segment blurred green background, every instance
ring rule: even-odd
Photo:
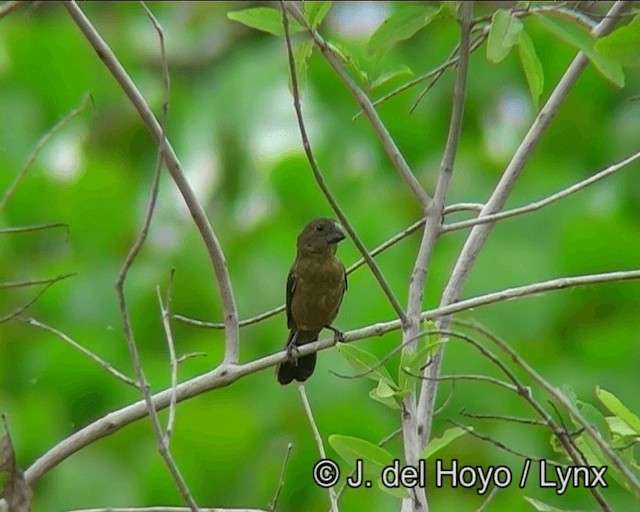
[[[91,106],[50,140],[0,216],[0,228],[61,221],[70,228],[0,236],[0,282],[19,281],[76,272],[77,276],[54,285],[25,313],[66,333],[126,373],[132,374],[112,283],[140,227],[157,153],[142,121],[60,4],[43,2],[21,8],[0,21],[0,191],[4,193],[43,133],[90,94]],[[304,156],[287,83],[288,70],[284,40],[229,21],[225,13],[254,5],[248,2],[148,3],[164,28],[171,79],[168,135],[225,250],[240,316],[245,319],[280,305],[298,231],[310,218],[333,214],[316,185]],[[200,506],[269,508],[288,442],[294,443],[278,511],[328,511],[327,493],[311,481],[311,466],[319,458],[296,386],[279,387],[272,371],[264,371],[179,405],[172,452]],[[595,385],[611,391],[637,413],[640,358],[640,283],[628,282],[560,291],[483,308],[467,314],[493,329],[554,385],[570,385],[583,401],[595,403]],[[542,211],[501,222],[493,231],[465,286],[463,298],[561,276],[639,268],[640,255],[640,168],[636,165]],[[24,468],[62,439],[96,419],[139,398],[136,393],[51,335],[16,320],[0,325],[0,410],[6,412],[20,465]],[[374,248],[419,218],[419,208],[386,156],[368,122],[357,114],[356,104],[324,60],[314,52],[302,100],[313,150],[331,190],[367,246]],[[565,101],[520,178],[507,206],[515,207],[549,195],[637,151],[640,143],[640,76],[628,71],[626,89],[615,88],[589,66]],[[166,285],[171,267],[175,267],[173,312],[202,319],[222,320],[214,274],[192,220],[167,173],[163,173],[157,209],[148,239],[125,284],[133,326],[153,391],[169,385],[168,355],[154,287]],[[32,510],[54,512],[77,508],[182,504],[178,492],[157,452],[148,421],[142,420],[88,447],[60,464],[38,482]],[[485,201],[537,112],[515,54],[496,66],[487,63],[484,46],[471,57],[463,131],[448,203]],[[320,433],[360,436],[375,443],[399,426],[399,415],[368,398],[371,380],[343,380],[328,372],[353,373],[335,349],[321,352],[316,372],[306,387]],[[380,115],[427,192],[433,191],[448,128],[454,74],[449,70],[410,115],[420,85],[379,106]],[[141,6],[135,3],[81,3],[83,9],[113,49],[156,113],[161,111],[163,87],[158,37]],[[449,420],[467,423],[516,450],[541,457],[555,457],[546,431],[528,426],[467,420],[459,411],[530,416],[527,406],[514,396],[483,384],[460,382],[432,428],[435,436],[451,426]],[[391,3],[345,2],[333,6],[320,31],[362,59],[366,38],[399,6]],[[458,27],[452,21],[433,24],[386,55],[386,65],[407,64],[419,75],[441,64],[458,40]],[[393,319],[393,312],[367,268],[350,275],[348,292],[335,325],[347,330]],[[173,321],[177,353],[206,352],[180,365],[181,381],[217,366],[223,353],[223,334]],[[552,489],[540,490],[532,477],[524,491],[514,485],[498,493],[488,510],[530,510],[523,494],[569,509],[596,509],[587,490],[574,490],[559,498]],[[576,52],[551,37],[533,19],[524,21],[542,62],[545,76],[544,102]],[[438,455],[467,465],[508,465],[517,480],[523,460],[467,435]],[[283,314],[241,330],[241,361],[246,362],[282,349],[287,335]],[[396,294],[404,304],[419,237],[413,236],[376,258]],[[442,236],[430,267],[425,307],[436,305],[467,231]],[[447,348],[444,372],[498,375],[488,362],[463,343],[453,342]],[[473,490],[429,487],[430,504],[435,511],[475,510],[484,500]],[[398,500],[374,488],[346,491],[341,501],[343,510],[399,510]],[[39,288],[0,289],[0,317],[34,298]],[[632,510],[638,501],[612,480],[605,494],[615,510]],[[357,343],[382,357],[398,344],[398,332]],[[349,241],[340,245],[339,256],[349,266],[359,255]],[[490,15],[500,3],[477,3],[474,15]],[[400,78],[372,96],[377,97],[401,84]],[[399,439],[387,446],[402,459]],[[449,384],[440,389],[439,404],[449,395]],[[459,212],[446,220],[461,220],[470,216]],[[326,443],[329,456],[342,462]]]

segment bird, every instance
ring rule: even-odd
[[[299,357],[297,347],[317,340],[322,328],[333,330],[336,341],[342,339],[342,333],[331,325],[338,313],[347,285],[346,271],[344,266],[336,257],[337,245],[345,236],[339,223],[329,218],[318,218],[308,223],[297,237],[297,255],[288,275],[286,286],[286,312],[289,334],[285,348],[289,356],[289,360],[277,365],[277,381],[284,386],[294,380],[304,382],[312,375],[316,364],[316,353]]]

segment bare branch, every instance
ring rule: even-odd
[[[524,206],[489,215],[482,216],[476,219],[473,219],[443,226],[440,232],[444,233],[491,222],[539,210],[547,206],[579,191],[623,169],[640,158],[640,151],[629,157],[587,178],[543,199]]]
[[[85,110],[89,103],[89,95],[85,94],[80,102],[79,106],[69,112],[42,136],[29,156],[27,160],[14,179],[0,200],[0,211],[2,211],[15,192],[20,183],[33,164],[42,149],[55,134],[67,124]]]
[[[29,226],[13,227],[4,228],[0,229],[0,235],[19,234],[17,233],[33,232],[43,230],[56,228],[60,227],[64,227],[68,234],[69,229],[68,225],[64,223],[48,223],[46,224],[42,224]]]
[[[24,321],[32,326],[37,327],[51,333],[96,363],[104,370],[108,373],[126,384],[137,388],[136,382],[132,379],[116,369],[112,365],[95,354],[60,331],[33,318],[24,319]]]
[[[370,100],[364,92],[355,82],[346,70],[341,61],[331,47],[320,35],[317,31],[308,26],[297,5],[292,2],[284,2],[284,7],[290,15],[308,31],[321,53],[354,97],[356,101],[371,123],[374,130],[387,154],[401,177],[418,200],[423,211],[427,210],[431,203],[431,199],[410,169],[398,147],[382,122]]]
[[[425,211],[426,221],[419,250],[410,279],[409,293],[407,313],[409,318],[409,323],[403,331],[403,341],[415,338],[420,328],[420,314],[423,304],[425,284],[430,260],[441,226],[446,197],[452,176],[462,125],[470,48],[470,39],[473,2],[462,2],[461,7],[461,20],[460,52],[453,95],[451,120],[447,140],[439,170],[435,194],[429,206]],[[417,466],[422,450],[426,444],[425,430],[420,417],[416,395],[412,393],[402,401],[402,421],[405,459],[407,464]],[[411,499],[403,499],[402,511],[417,510],[429,510],[424,487],[413,489]],[[411,350],[415,348],[410,344],[407,349]]]
[[[517,179],[536,146],[562,103],[588,63],[587,56],[580,52],[573,61],[541,110],[521,143],[480,215],[480,217],[498,212],[502,209]],[[490,223],[473,227],[461,251],[441,298],[441,305],[446,306],[454,303],[459,299],[463,285],[476,259],[494,224]],[[420,415],[419,423],[424,426],[424,440],[428,439],[430,435],[431,418],[434,408],[437,391],[437,382],[424,381],[421,387],[418,410]],[[609,12],[610,17],[606,18],[594,29],[593,34],[599,37],[611,31],[617,22],[617,16],[628,7],[628,1],[619,1],[614,3]],[[430,376],[437,376],[440,371],[443,354],[442,350],[435,356],[434,364],[427,369]],[[447,327],[447,317],[439,320],[440,327]]]
[[[322,439],[314,419],[313,415],[305,390],[304,385],[300,384],[298,388],[304,407],[305,411],[311,426],[316,444],[318,448],[319,454],[322,459],[326,459],[326,455]],[[333,486],[328,488],[332,512],[338,512],[337,496]]]
[[[317,182],[323,193],[345,229],[368,265],[399,318],[406,324],[407,318],[405,313],[379,268],[358,236],[330,191],[319,169],[311,148],[302,113],[294,57],[289,32],[288,16],[284,1],[280,1],[284,30],[291,78],[294,106],[305,153]]]
[[[277,507],[278,502],[281,491],[284,485],[284,479],[285,473],[292,447],[292,443],[288,443],[278,483],[275,494],[269,509],[271,512],[275,512]]]
[[[65,273],[52,278],[31,280],[12,282],[0,282],[0,289],[18,288],[25,287],[47,284],[51,284],[78,275],[75,273]]]
[[[0,317],[0,324],[5,323],[9,321],[14,318],[18,317],[25,311],[30,307],[53,285],[61,280],[76,274],[65,274],[67,275],[57,276],[60,278],[55,278],[46,283],[46,284],[36,295],[33,299],[18,308],[4,317]]]
[[[141,94],[110,48],[75,2],[67,0],[64,4],[68,12],[130,100],[150,132],[159,149],[173,179],[179,189],[204,242],[216,276],[223,308],[225,328],[225,363],[237,363],[239,352],[239,333],[237,309],[225,257],[219,242],[204,212],[182,171],[181,165],[171,145],[165,136],[163,130]]]
[[[174,269],[172,269],[169,282],[165,304],[163,303],[159,286],[156,289],[162,316],[163,327],[164,327],[169,352],[171,376],[171,389],[172,393],[169,408],[169,416],[165,433],[164,440],[167,446],[169,446],[175,423],[176,394],[176,390],[178,383],[178,377],[177,373],[178,365],[170,322],[170,314]]]
[[[33,463],[25,473],[30,485],[69,456],[97,440],[112,434],[121,428],[147,415],[148,411],[144,399],[110,413],[63,440]],[[421,319],[426,320],[509,299],[567,287],[593,284],[601,282],[610,282],[622,279],[640,279],[640,271],[634,271],[565,278],[507,290],[469,299],[452,305],[422,312]],[[209,372],[179,384],[176,389],[176,399],[178,403],[211,390],[230,385],[239,379],[283,362],[290,359],[285,350],[239,365],[230,365],[224,364]],[[350,342],[382,335],[401,328],[399,319],[372,325],[344,333],[344,342]],[[301,357],[331,347],[336,343],[332,337],[298,347]],[[168,407],[171,397],[171,388],[155,394],[152,398],[156,411]]]

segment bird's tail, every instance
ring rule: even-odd
[[[302,382],[308,379],[312,374],[315,368],[316,362],[316,352],[308,355],[302,356],[297,359],[297,365],[290,361],[286,361],[277,366],[277,379],[280,384],[285,385],[295,380]],[[319,331],[298,331],[295,343],[297,347],[317,340],[319,335]],[[287,347],[294,335],[294,331],[290,330]]]

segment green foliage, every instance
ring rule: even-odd
[[[487,59],[492,63],[497,63],[502,61],[509,53],[518,40],[523,28],[522,22],[516,17],[511,15],[511,13],[503,9],[498,9],[493,16],[487,42]]]

